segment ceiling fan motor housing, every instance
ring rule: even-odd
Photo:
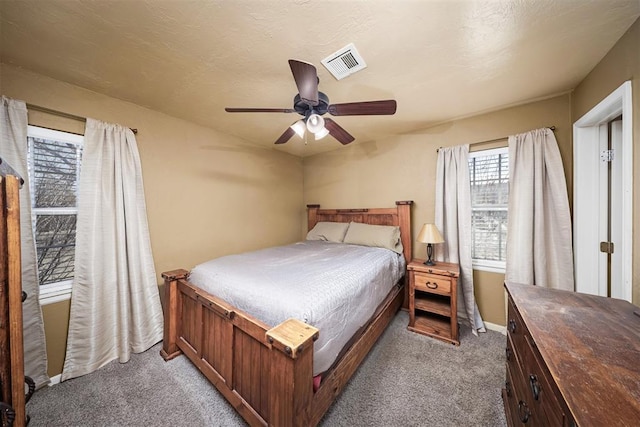
[[[321,92],[318,92],[318,105],[313,106],[309,105],[302,100],[298,93],[294,98],[294,110],[299,114],[305,117],[306,119],[312,114],[324,115],[328,110],[329,103],[329,99],[327,95]]]

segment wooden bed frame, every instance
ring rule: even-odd
[[[344,387],[403,303],[406,276],[394,287],[383,303],[382,309],[323,379],[317,391],[313,390],[313,344],[321,331],[294,318],[272,327],[188,282],[188,271],[181,269],[163,273],[165,284],[164,339],[161,354],[166,361],[184,353],[222,394],[251,426],[315,426]],[[352,221],[380,225],[396,225],[400,227],[405,259],[408,263],[411,259],[410,201],[398,201],[395,208],[353,209],[320,209],[320,205],[308,205],[308,230],[312,229],[318,221],[348,222]]]

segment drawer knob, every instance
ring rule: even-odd
[[[530,410],[527,405],[524,401],[520,400],[518,404],[518,415],[522,423],[527,423],[529,419],[531,414]]]
[[[539,400],[540,390],[540,385],[535,374],[530,374],[529,377],[531,391],[535,400]]]
[[[507,361],[510,361],[511,355],[511,350],[508,346],[505,350],[506,358]]]
[[[427,281],[425,285],[430,289],[437,289],[438,286],[437,283],[428,282]]]
[[[515,333],[516,329],[516,324],[515,320],[511,319],[508,323],[508,328],[510,332]]]

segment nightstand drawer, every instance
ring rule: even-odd
[[[441,276],[437,276],[423,273],[415,272],[415,289],[418,290],[437,294],[446,295],[451,295],[451,280],[447,279],[443,279]]]

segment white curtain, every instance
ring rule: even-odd
[[[146,350],[163,338],[163,319],[150,244],[140,162],[136,141],[132,130],[121,126],[87,119],[79,188],[75,267],[66,358],[62,378],[64,380],[90,373],[116,358],[122,363],[129,360],[131,352],[138,353]]]
[[[438,152],[436,175],[436,201],[435,224],[441,232],[445,241],[438,249],[436,259],[446,262],[457,263],[460,267],[460,276],[458,282],[458,307],[464,310],[465,317],[469,320],[473,333],[486,332],[485,327],[477,306],[474,294],[472,261],[471,254],[471,207],[470,184],[468,160],[469,145],[463,145],[455,147],[440,148]]]
[[[27,110],[25,102],[11,99],[2,96],[2,117],[0,121],[1,132],[0,147],[0,156],[12,166],[25,182],[20,192],[21,251],[22,273],[22,287],[28,296],[23,305],[23,333],[25,374],[33,379],[38,387],[48,383],[46,346],[41,308],[39,302],[39,289],[36,251],[31,214],[31,200],[27,161]]]
[[[507,281],[573,291],[574,287],[571,220],[563,164],[554,134],[550,129],[544,128],[509,137],[509,162],[510,166],[506,276]]]

